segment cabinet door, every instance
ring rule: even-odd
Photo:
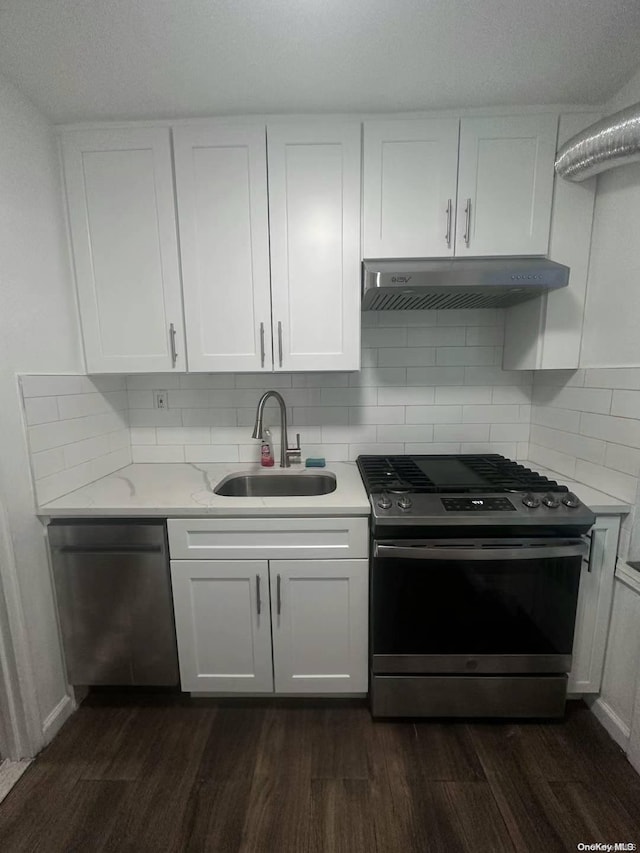
[[[363,203],[363,254],[365,258],[398,258],[448,256],[453,254],[458,153],[459,119],[428,119],[424,120],[371,121],[364,123]]]
[[[275,370],[291,371],[358,370],[360,360],[360,123],[310,120],[305,123],[284,123],[268,127],[268,161],[272,296]]]
[[[569,286],[545,294],[539,298],[507,308],[505,316],[505,338],[503,354],[503,366],[504,370],[575,369],[579,366],[596,187],[596,178],[580,182],[571,182],[556,176],[554,182],[549,248],[549,258],[570,267]],[[600,118],[599,113],[560,115],[558,147]]]
[[[247,371],[272,370],[271,324],[265,127],[261,125],[217,125],[174,128],[174,150],[189,365],[190,371]]]
[[[248,693],[273,691],[271,631],[267,561],[240,561],[172,560],[171,569],[181,682],[183,691]]]
[[[62,137],[62,145],[69,216],[87,370],[92,373],[150,372],[186,369],[169,130],[162,127],[69,132]]]
[[[553,114],[487,118],[466,118],[461,120],[458,186],[457,229],[455,255],[546,255],[548,250],[558,117]]]
[[[598,517],[590,535],[590,552],[584,563],[581,577],[574,640],[572,669],[569,675],[568,689],[570,693],[598,693],[600,689],[609,627],[620,521],[618,517]]]
[[[368,560],[294,561],[270,561],[275,686],[278,693],[361,693],[368,690]]]
[[[636,693],[629,739],[627,754],[628,759],[636,771],[640,774],[640,677],[637,676],[636,685],[637,688]]]

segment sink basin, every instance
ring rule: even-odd
[[[241,497],[315,496],[328,494],[336,490],[336,477],[332,474],[317,474],[294,473],[290,474],[263,474],[231,475],[222,480],[214,489],[214,493],[222,496]]]

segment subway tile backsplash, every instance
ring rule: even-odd
[[[132,461],[128,414],[128,403],[125,378],[112,376],[99,377],[30,375],[20,377],[26,429],[31,458],[33,480],[38,503],[45,503],[123,467]]]
[[[93,377],[40,375],[20,377],[37,500],[42,504],[132,462],[252,463],[259,460],[259,443],[250,437],[260,394],[271,388],[281,392],[286,402],[291,438],[299,431],[304,456],[324,456],[329,462],[355,459],[360,453],[460,453],[495,452],[517,459],[527,459],[634,503],[640,467],[640,369],[553,371],[523,372],[502,370],[503,311],[431,311],[363,313],[362,371],[356,373],[162,374]],[[279,410],[269,402],[265,416],[278,443]],[[154,408],[154,390],[167,391],[167,409]]]
[[[533,388],[530,439],[530,458],[569,477],[579,479],[631,503],[635,502],[635,493],[640,461],[640,390],[628,389],[632,382],[640,389],[640,369],[635,370],[635,379],[630,369],[592,369],[571,372],[563,371],[538,371]],[[617,388],[620,383],[624,390]]]
[[[538,371],[533,385],[529,454],[531,460],[612,495],[635,506],[640,470],[640,369],[631,368],[611,369],[607,368],[570,371]],[[621,538],[620,554],[625,557],[629,546],[629,539],[638,507],[624,520]]]
[[[208,375],[171,377],[127,377],[133,461],[161,460],[174,461],[182,448],[185,462],[250,462],[259,460],[259,444],[250,437],[260,394],[271,388],[281,392],[287,404],[291,436],[300,431],[304,456],[324,456],[329,462],[355,458],[361,453],[392,453],[419,452],[410,448],[447,447],[444,452],[487,451],[523,458],[526,454],[532,374],[501,371],[504,312],[490,311],[388,312],[364,314],[362,371],[356,373]],[[153,408],[153,389],[168,390],[168,408],[165,412]],[[274,403],[267,403],[266,419],[273,427],[274,439],[278,439],[279,412]]]
[[[504,316],[501,310],[363,313],[362,370],[354,373],[252,374],[156,374],[124,376],[22,376],[21,383],[37,500],[42,504],[132,462],[254,462],[259,460],[259,443],[251,438],[257,403],[264,390],[278,389],[286,400],[291,436],[300,431],[304,456],[323,456],[329,461],[353,460],[361,453],[493,452],[524,459],[527,454],[532,373],[501,371]],[[279,411],[268,403],[266,421],[272,423],[275,443],[279,438]],[[167,408],[154,408],[154,390],[166,391]]]

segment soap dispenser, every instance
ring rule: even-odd
[[[261,466],[266,467],[273,467],[274,465],[273,445],[271,432],[269,428],[265,428],[263,431],[263,439],[261,447]]]

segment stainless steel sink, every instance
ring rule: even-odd
[[[261,474],[231,475],[223,479],[214,489],[214,493],[222,496],[241,497],[315,496],[328,494],[336,490],[336,477],[332,474],[286,473],[288,474]]]

